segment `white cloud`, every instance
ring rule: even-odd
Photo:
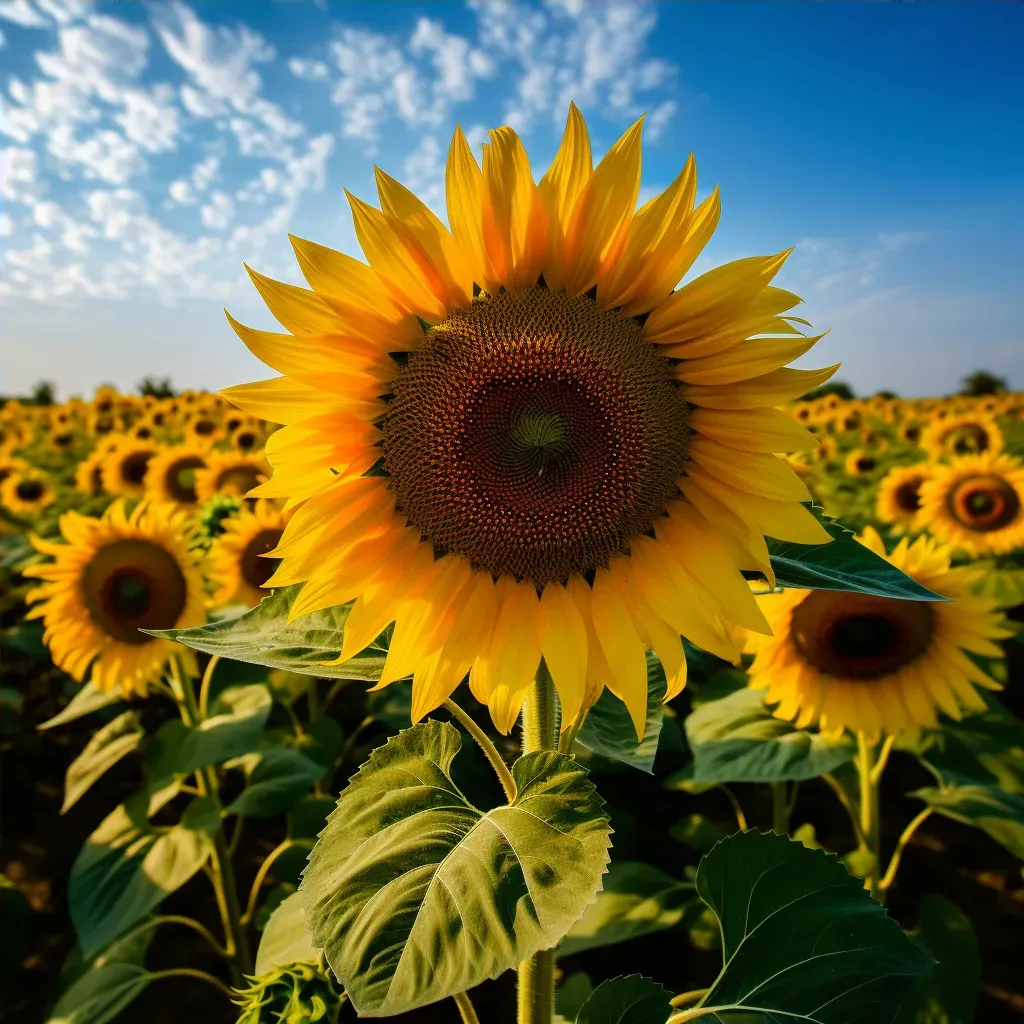
[[[193,205],[197,200],[196,194],[190,182],[180,179],[171,182],[168,188],[168,193],[173,201],[181,205]]]
[[[211,196],[208,204],[203,206],[200,212],[202,222],[204,226],[216,229],[226,228],[230,223],[234,214],[234,202],[231,196],[222,191],[215,191]]]
[[[14,221],[8,213],[4,212],[0,212],[0,237],[6,237],[12,234],[15,228]]]
[[[320,60],[293,58],[288,61],[289,70],[295,77],[309,81],[323,80],[329,77],[330,69],[326,63]]]
[[[0,19],[4,19],[26,28],[45,28],[49,26],[49,21],[44,17],[26,0],[5,0],[0,6]]]
[[[195,164],[191,172],[191,180],[196,189],[200,191],[205,191],[217,176],[221,162],[219,157],[211,154]]]
[[[38,178],[38,158],[34,150],[16,146],[9,146],[3,152],[0,161],[0,197],[12,202],[25,203],[33,203],[42,193],[42,185]]]

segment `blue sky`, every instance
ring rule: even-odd
[[[221,307],[256,326],[273,326],[247,281],[242,264],[297,283],[287,232],[356,252],[343,188],[372,200],[375,161],[443,212],[443,160],[457,121],[477,144],[487,128],[508,122],[524,134],[538,178],[555,150],[570,98],[585,111],[598,152],[645,111],[644,196],[668,185],[692,149],[703,195],[716,183],[722,188],[722,225],[694,271],[738,257],[798,246],[778,281],[806,297],[803,315],[830,333],[803,365],[844,361],[839,375],[865,394],[886,387],[909,396],[950,392],[965,373],[984,365],[1024,389],[1024,304],[1020,302],[1024,214],[1024,68],[1019,58],[1024,6],[1006,3],[837,4],[687,3],[345,3],[305,2],[85,3],[78,0],[0,0],[0,146],[1,394],[25,389],[40,377],[56,381],[61,394],[88,393],[104,380],[129,389],[145,374],[170,375],[177,386],[217,388],[268,375],[227,328]]]

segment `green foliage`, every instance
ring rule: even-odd
[[[694,757],[692,777],[694,781],[711,783],[799,781],[816,777],[852,760],[856,745],[846,736],[832,741],[816,731],[795,728],[792,723],[774,717],[764,702],[764,692],[747,688],[737,691],[721,699],[700,704],[687,718],[685,724],[688,742]]]
[[[613,861],[609,866],[601,891],[582,919],[574,924],[558,949],[558,956],[567,956],[588,949],[610,945],[673,927],[683,918],[687,904],[693,899],[694,887],[692,883],[679,881],[646,862]]]
[[[853,1024],[869,1020],[874,1024],[889,1024],[915,979],[932,965],[932,958],[920,950],[835,858],[770,833],[743,832],[722,841],[701,861],[695,882],[699,896],[717,915],[722,935],[723,969],[699,1005],[709,1020],[773,1024],[799,1020],[822,1024]]]
[[[159,378],[152,376],[146,376],[137,384],[137,389],[140,396],[162,399],[173,398],[176,394],[172,387],[171,378],[167,377]]]
[[[537,951],[555,946],[596,896],[608,857],[609,831],[601,801],[583,769],[571,758],[551,750],[528,753],[512,766],[518,796],[512,804],[484,812],[470,805],[451,780],[451,764],[462,743],[458,731],[449,725],[430,721],[406,730],[376,750],[343,793],[311,855],[301,888],[314,946],[322,948],[359,1014],[393,1015],[461,992],[512,968]]]
[[[664,987],[639,974],[606,980],[596,988],[580,1009],[576,1018],[577,1024],[663,1024],[671,1013],[670,994]]]
[[[956,785],[918,789],[910,794],[922,800],[937,813],[956,821],[981,829],[1016,857],[1024,860],[1024,796],[1007,792],[997,786],[981,785]]]
[[[1006,379],[983,369],[972,372],[962,378],[960,395],[976,397],[1004,393],[1008,388],[1008,383]]]
[[[148,793],[142,793],[116,808],[94,831],[73,864],[69,881],[69,911],[85,957],[92,955],[144,917],[200,870],[212,852],[212,835],[218,826],[217,806],[209,797],[192,800],[178,824],[167,829],[151,825],[148,813],[156,813]]]
[[[304,917],[301,894],[296,892],[284,899],[271,915],[263,932],[256,958],[256,975],[264,975],[278,967],[298,962],[315,963],[319,960],[320,952],[312,946],[312,939]]]
[[[900,1008],[894,1024],[969,1024],[973,1021],[980,983],[981,966],[978,942],[970,921],[953,903],[940,895],[926,895],[920,902],[918,927],[908,934],[938,962],[921,975]]]
[[[65,793],[61,813],[66,813],[105,772],[122,758],[139,747],[145,735],[135,711],[127,710],[94,733],[84,749],[68,768],[65,783]]]
[[[241,616],[187,629],[146,631],[155,636],[173,639],[197,650],[244,662],[325,678],[375,681],[381,677],[387,647],[374,644],[344,664],[323,664],[337,658],[342,648],[344,625],[350,606],[334,607],[299,617],[292,624],[287,623],[288,611],[301,589],[301,584],[274,591],[258,605]]]
[[[105,1024],[115,1018],[139,996],[152,979],[152,973],[137,964],[114,961],[91,969],[75,982],[61,997],[54,1008],[46,1024]]]
[[[778,585],[786,588],[843,591],[916,601],[937,601],[946,599],[935,594],[857,541],[853,533],[826,515],[815,505],[810,509],[833,539],[830,543],[818,545],[804,545],[774,540],[768,540],[769,555]]]
[[[856,396],[854,390],[848,383],[840,381],[828,381],[802,396],[802,401],[814,401],[831,395],[835,395],[844,400],[854,400]]]
[[[277,967],[250,979],[250,986],[238,992],[236,1000],[241,1009],[237,1024],[312,1024],[319,1021],[334,1023],[338,1020],[341,1004],[341,994],[330,977],[313,964],[298,962]]]
[[[81,687],[65,708],[55,716],[40,724],[37,728],[42,731],[63,725],[108,706],[123,701],[123,695],[117,690],[103,691],[95,687],[91,682]]]
[[[243,768],[247,777],[247,786],[227,808],[229,813],[256,818],[270,817],[288,809],[313,787],[314,783],[325,774],[327,767],[298,750],[282,746],[265,746],[258,751],[226,766]]]
[[[663,722],[663,701],[666,690],[666,677],[660,661],[653,652],[647,651],[648,692],[646,726],[643,739],[637,743],[635,730],[625,704],[607,689],[603,691],[597,702],[589,711],[576,740],[594,753],[652,773]]]

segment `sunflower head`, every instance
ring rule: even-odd
[[[901,530],[915,531],[920,527],[921,487],[932,476],[932,468],[930,464],[918,464],[920,465],[893,467],[880,482],[877,498],[877,514],[880,521],[894,525]]]
[[[1018,459],[1005,455],[984,454],[957,458],[947,465],[935,466],[932,478],[921,487],[921,521],[936,537],[974,557],[990,554],[1004,554],[1024,545],[1024,467]]]
[[[34,516],[53,502],[56,497],[56,491],[50,478],[44,472],[31,468],[21,468],[9,473],[0,485],[0,503],[11,513],[17,516]]]
[[[102,489],[110,494],[140,497],[145,491],[145,483],[149,464],[157,453],[157,447],[151,442],[122,438],[114,449],[102,461]]]
[[[183,659],[194,670],[193,654],[170,641],[158,639],[139,630],[177,628],[201,624],[205,619],[201,556],[185,514],[170,507],[140,502],[128,516],[123,499],[110,506],[102,518],[90,518],[69,511],[59,519],[64,544],[32,538],[37,549],[54,560],[26,568],[23,574],[44,581],[26,596],[32,607],[28,617],[44,619],[44,637],[56,665],[81,683],[87,679],[103,691],[118,688],[126,695],[145,693],[149,683],[158,679],[172,658]]]
[[[210,458],[209,452],[201,446],[183,444],[159,449],[149,461],[145,477],[146,491],[154,500],[176,505],[181,508],[193,510],[198,507],[200,501],[197,491],[197,474],[206,467]]]
[[[220,534],[215,537],[209,553],[209,575],[216,588],[210,604],[219,605],[230,603],[254,606],[268,593],[263,588],[274,572],[278,561],[265,556],[274,551],[281,539],[285,525],[285,518],[272,502],[263,500],[253,503],[252,509],[241,508],[236,514],[220,521]]]
[[[934,418],[922,432],[919,441],[921,447],[936,459],[975,454],[996,455],[1003,450],[1004,442],[1002,432],[992,417],[981,413],[969,414],[947,415],[940,419]]]
[[[341,994],[330,974],[309,963],[294,963],[276,967],[266,974],[249,978],[250,985],[236,993],[235,1002],[241,1008],[237,1024],[312,1024],[317,1021],[326,1024],[337,1024],[341,1005]]]
[[[880,464],[877,456],[871,452],[861,448],[857,448],[847,454],[844,463],[844,471],[849,476],[870,476],[877,473]]]
[[[103,466],[107,456],[103,451],[96,449],[89,456],[78,463],[75,470],[75,489],[90,498],[101,496],[104,492],[103,477]]]
[[[972,596],[979,572],[968,568],[950,568],[950,551],[927,537],[910,544],[905,538],[888,556],[878,534],[869,528],[860,541],[930,589],[954,600],[934,603],[906,601],[846,592],[790,590],[759,598],[774,635],[750,635],[746,649],[755,655],[750,671],[750,686],[767,691],[766,700],[776,705],[775,714],[804,728],[815,724],[827,733],[862,732],[873,742],[882,736],[938,727],[938,711],[958,720],[967,712],[983,711],[987,707],[975,688],[999,689],[999,685],[971,656],[998,659],[1003,656],[997,641],[1011,635],[993,602]]]
[[[206,465],[196,472],[196,492],[201,502],[207,502],[217,494],[241,498],[270,476],[270,467],[261,449],[250,453],[231,452],[211,454],[207,457]]]
[[[646,648],[662,659],[672,695],[686,682],[680,633],[726,658],[737,657],[730,624],[765,628],[741,570],[770,571],[763,533],[806,544],[830,539],[802,504],[810,493],[776,453],[814,449],[817,440],[777,407],[806,393],[833,373],[785,368],[814,344],[790,313],[799,297],[770,284],[789,252],[737,261],[677,287],[712,234],[720,215],[718,191],[696,206],[696,167],[691,159],[668,189],[639,208],[641,123],[634,124],[594,167],[586,124],[574,106],[552,167],[536,182],[523,144],[508,126],[492,131],[480,165],[457,130],[447,165],[448,227],[396,180],[378,171],[379,208],[349,197],[365,263],[298,238],[292,241],[310,291],[250,274],[286,334],[270,334],[230,322],[249,349],[285,376],[224,392],[242,412],[284,426],[268,439],[266,453],[274,472],[250,496],[281,499],[293,514],[272,554],[281,561],[267,586],[304,583],[290,616],[351,602],[341,658],[350,658],[394,622],[395,634],[380,685],[412,674],[414,720],[438,706],[465,676],[502,731],[512,728],[542,657],[559,691],[566,727],[608,687],[627,704],[639,731],[646,711]]]

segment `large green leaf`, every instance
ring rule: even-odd
[[[609,866],[601,891],[582,919],[574,924],[558,949],[558,956],[567,956],[587,949],[609,945],[673,927],[682,919],[687,903],[694,898],[694,885],[674,878],[654,866],[643,862],[613,861]]]
[[[664,987],[641,975],[631,975],[607,980],[598,986],[581,1007],[576,1018],[576,1024],[663,1024],[671,1014],[671,994]]]
[[[89,969],[64,992],[49,1016],[46,1024],[103,1024],[114,1019],[137,998],[150,982],[152,974],[143,967],[131,963],[111,962]]]
[[[969,1024],[973,1021],[980,982],[980,957],[978,941],[969,920],[956,905],[938,894],[924,896],[920,902],[918,927],[909,935],[928,953],[939,961],[921,975],[903,1003],[896,1018],[896,1024]]]
[[[922,788],[911,793],[940,814],[953,820],[981,829],[1016,857],[1024,860],[1024,796],[1007,792],[996,786],[975,785]]]
[[[608,860],[609,828],[601,800],[583,768],[570,757],[549,750],[525,754],[511,769],[518,791],[514,803],[485,812],[471,806],[450,778],[451,764],[460,747],[460,734],[450,724],[430,721],[404,731],[377,749],[344,791],[312,853],[302,883],[303,902],[316,947],[321,947],[359,1014],[392,1015],[451,996],[516,966],[537,951],[555,946],[595,898]]]
[[[301,893],[295,892],[282,901],[271,915],[262,935],[256,957],[255,970],[256,975],[266,974],[276,967],[298,962],[318,963],[320,951],[313,948],[311,935],[304,919]]]
[[[258,818],[270,817],[287,810],[299,801],[328,770],[327,766],[302,752],[288,747],[266,746],[257,753],[240,760],[240,765],[247,773],[248,785],[226,809],[231,813]]]
[[[592,752],[627,764],[652,774],[663,720],[663,701],[666,690],[666,678],[661,663],[654,653],[649,651],[647,655],[647,670],[648,692],[646,726],[643,739],[638,743],[635,729],[625,704],[606,688],[596,703],[589,711],[577,737],[578,741]]]
[[[138,748],[145,735],[135,711],[128,709],[96,732],[79,755],[67,769],[65,781],[65,793],[61,813],[67,812],[90,787],[111,767],[129,753]]]
[[[191,727],[176,719],[166,722],[154,736],[147,750],[147,763],[151,778],[160,779],[177,774],[187,774],[208,765],[222,762],[250,752],[257,748],[272,705],[271,693],[263,683],[226,688],[219,696],[212,715],[197,726]]]
[[[91,682],[80,688],[65,708],[56,715],[37,726],[40,731],[56,727],[77,719],[109,705],[123,701],[123,697],[119,690],[103,691],[95,687]]]
[[[693,781],[710,783],[798,781],[817,777],[851,760],[855,753],[855,745],[847,738],[832,740],[815,731],[795,728],[790,722],[776,718],[765,704],[762,691],[743,688],[721,699],[701,704],[686,718],[685,727],[688,741],[694,757]]]
[[[209,797],[193,800],[176,826],[158,829],[148,822],[147,811],[155,813],[149,793],[142,793],[112,811],[89,838],[72,866],[69,882],[69,911],[85,957],[90,957],[156,907],[168,895],[185,883],[202,867],[212,851],[212,834],[220,822],[216,805]]]
[[[923,586],[881,557],[859,543],[852,532],[822,513],[819,508],[813,506],[812,511],[833,539],[830,543],[818,545],[804,545],[774,540],[768,540],[769,554],[777,585],[788,588],[845,591],[916,601],[946,600]]]
[[[346,605],[323,610],[299,617],[291,623],[287,623],[288,611],[301,589],[301,584],[275,591],[248,612],[238,617],[187,629],[146,631],[156,636],[175,640],[195,649],[235,660],[319,677],[371,681],[379,680],[387,650],[375,644],[343,664],[325,665],[321,663],[337,658],[342,648],[344,625],[350,606]]]
[[[890,1024],[910,986],[933,962],[864,890],[862,880],[851,877],[836,858],[779,835],[749,831],[724,839],[700,863],[696,880],[698,894],[717,916],[722,935],[723,969],[692,1016],[725,1024],[787,1024],[796,1021],[824,1024]]]

